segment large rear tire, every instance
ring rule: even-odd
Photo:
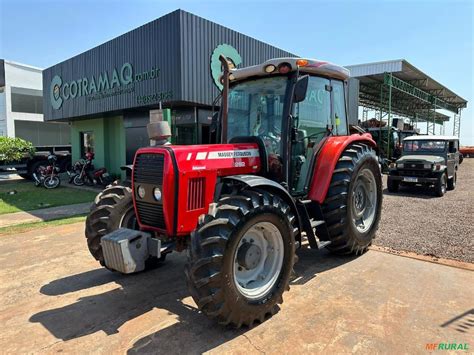
[[[112,232],[120,228],[125,228],[138,230],[139,229],[133,205],[132,195],[132,191],[130,187],[118,185],[111,185],[97,195],[93,204],[89,215],[86,220],[86,225],[85,234],[89,250],[92,255],[102,266],[106,266],[101,245],[101,238],[107,234]],[[167,254],[163,254],[161,258],[151,257],[146,260],[144,268],[148,269],[156,267],[160,262],[165,260]]]
[[[322,206],[323,214],[327,227],[327,234],[321,239],[331,241],[327,248],[332,252],[338,254],[354,254],[359,255],[365,252],[371,244],[379,225],[382,205],[382,180],[377,158],[373,149],[368,145],[361,143],[356,143],[348,146],[341,155],[336,165],[326,197]]]
[[[201,311],[208,316],[215,319],[221,324],[230,324],[237,327],[244,325],[251,326],[256,322],[262,322],[277,312],[279,304],[283,302],[282,293],[289,288],[289,282],[295,260],[295,236],[298,231],[295,225],[296,219],[289,207],[281,198],[262,190],[244,190],[238,194],[221,198],[218,202],[213,215],[207,215],[201,220],[192,236],[188,254],[188,262],[185,269],[189,291]]]

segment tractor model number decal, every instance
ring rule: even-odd
[[[246,149],[242,150],[230,150],[224,151],[202,152],[198,152],[196,155],[195,160],[199,160],[222,159],[227,159],[246,158],[259,157],[259,153],[258,149]],[[193,158],[193,153],[188,153],[187,158],[188,161]]]

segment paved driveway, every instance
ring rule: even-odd
[[[294,280],[280,312],[265,323],[252,329],[235,330],[217,326],[198,312],[186,289],[183,273],[185,254],[175,254],[159,269],[138,275],[124,276],[99,268],[89,255],[83,236],[83,223],[48,228],[17,235],[0,237],[0,325],[0,350],[7,353],[43,352],[172,353],[229,352],[245,354],[262,352],[271,353],[426,353],[426,343],[447,342],[467,342],[474,349],[474,272],[372,251],[358,258],[334,258],[323,252],[302,250],[296,270],[298,277]]]

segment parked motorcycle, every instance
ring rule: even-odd
[[[52,189],[57,188],[60,184],[60,179],[59,175],[60,171],[60,168],[56,166],[57,158],[53,153],[47,157],[48,165],[46,166],[39,166],[36,172],[33,173],[33,179],[37,187],[42,186],[48,189]]]
[[[102,168],[95,170],[94,166],[92,162],[94,158],[94,153],[87,153],[84,159],[77,161],[73,166],[72,171],[69,182],[77,186],[88,185],[100,185],[105,186],[110,184],[114,181],[107,172],[106,168]]]

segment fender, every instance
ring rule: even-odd
[[[294,198],[290,194],[283,186],[278,183],[274,181],[261,176],[253,175],[234,175],[232,176],[227,176],[222,178],[222,182],[228,181],[230,180],[239,182],[249,187],[261,187],[261,188],[279,195],[284,201],[288,203],[292,211],[295,215],[297,219],[297,224],[301,231],[301,219]]]
[[[329,137],[317,156],[315,157],[316,161],[313,172],[313,177],[310,186],[308,197],[311,200],[321,204],[324,202],[332,177],[336,164],[342,153],[350,143],[362,142],[367,144],[374,148],[376,147],[376,143],[368,132],[363,134],[353,134],[349,136],[337,136]]]

